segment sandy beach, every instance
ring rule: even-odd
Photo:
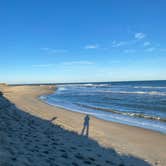
[[[2,136],[0,142],[0,165],[4,166],[17,165],[39,165],[43,166],[52,165],[71,165],[75,166],[80,165],[94,165],[98,166],[109,165],[155,165],[166,166],[166,135],[161,133],[139,128],[101,120],[90,116],[90,122],[89,137],[82,136],[80,135],[83,125],[85,115],[49,105],[40,100],[39,96],[53,93],[55,89],[55,86],[49,86],[45,85],[37,86],[8,86],[2,85],[0,87],[0,91],[3,92],[3,96],[1,95],[0,110],[0,133]]]

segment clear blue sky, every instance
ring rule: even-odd
[[[14,83],[65,82],[112,81],[135,80],[155,80],[166,79],[166,0],[46,0],[13,0],[0,1],[0,82]]]

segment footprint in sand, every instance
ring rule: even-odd
[[[76,150],[78,148],[74,147],[71,147],[71,149]]]
[[[89,161],[85,160],[84,163],[89,165],[93,164]]]
[[[90,149],[85,149],[88,151],[93,151]]]
[[[88,157],[89,160],[94,161],[96,160],[92,157]]]
[[[85,158],[79,153],[75,155],[76,158],[82,160]]]
[[[72,165],[74,166],[78,166],[80,165],[74,162],[72,162]]]
[[[99,157],[103,156],[101,154],[97,154],[98,158]]]
[[[68,157],[67,153],[65,153],[61,155],[61,157],[67,159]]]
[[[60,151],[63,152],[67,152],[63,149],[58,150]]]
[[[111,161],[107,160],[105,162],[108,164],[114,165],[115,164]]]

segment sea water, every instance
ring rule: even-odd
[[[166,133],[166,81],[134,81],[130,82],[107,82],[89,83],[61,84],[57,85],[57,88],[54,94],[40,97],[47,103],[53,105],[68,109],[69,110],[87,114],[94,116],[100,119],[106,120],[134,126],[140,127]]]

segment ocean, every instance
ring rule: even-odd
[[[62,84],[57,85],[57,89],[53,94],[45,96],[41,96],[41,99],[49,104],[67,109],[73,111],[88,114],[98,118],[109,121],[140,127],[157,131],[161,132],[166,134],[166,81],[129,81],[127,82],[109,82],[87,83]]]

